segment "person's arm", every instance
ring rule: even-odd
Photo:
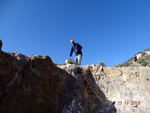
[[[70,57],[68,58],[71,58],[73,52],[73,48],[71,48]]]
[[[81,45],[77,43],[77,51],[82,49],[82,46]]]

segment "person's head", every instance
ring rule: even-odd
[[[74,44],[74,40],[71,40],[70,42],[73,46]]]

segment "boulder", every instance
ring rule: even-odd
[[[74,62],[74,60],[72,59],[68,59],[64,62],[67,64],[73,64]]]

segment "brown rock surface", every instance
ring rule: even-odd
[[[0,52],[2,49],[2,40],[0,40]]]
[[[118,110],[115,112],[120,113],[150,113],[150,104],[149,106],[150,98],[150,88],[149,84],[150,78],[150,68],[148,67],[116,67],[112,68],[108,67],[102,67],[99,65],[94,65],[90,66],[81,66],[84,76],[86,75],[87,70],[89,69],[89,72],[91,76],[93,76],[95,85],[99,87],[100,89],[100,91],[102,91],[108,100],[115,103],[115,108]],[[60,66],[64,69],[67,70],[70,74],[74,75],[71,70],[75,70],[70,68],[68,64],[67,66]],[[94,89],[94,91],[96,95],[98,94]],[[92,86],[91,83],[89,86],[93,87]],[[108,113],[113,113],[111,112],[105,112]],[[83,78],[85,79],[87,77],[85,77]],[[101,96],[100,96],[100,97],[104,98]]]
[[[150,76],[150,68],[148,67],[123,67],[113,68],[103,67],[101,70],[96,68],[98,67],[92,65],[91,69],[91,73],[92,72],[96,81],[96,83],[100,88],[106,96],[107,99],[111,101],[115,101],[116,102],[115,107],[117,109],[117,113],[150,113],[147,111],[150,111],[150,104],[149,106],[150,98],[150,88],[149,84]],[[122,104],[118,104],[121,100]],[[128,104],[126,103],[129,102]]]
[[[63,88],[64,80],[68,78],[67,73],[63,72],[61,76],[58,72],[63,70],[59,70],[55,73],[53,72],[55,72],[57,68],[54,68],[54,66],[50,58],[46,56],[35,56],[27,57],[17,53],[1,53],[0,56],[0,112],[3,113],[45,113],[49,112],[50,113],[54,113],[59,111],[59,107],[62,99],[63,93]]]
[[[1,52],[0,55],[0,113],[97,113],[110,112],[110,111],[115,113],[115,109],[112,102],[108,101],[103,93],[97,85],[89,67],[85,70],[79,67],[78,68],[73,65],[67,68],[69,71],[69,73],[57,67],[51,60],[48,56],[39,56],[39,55],[27,57],[21,54],[17,53],[7,53]]]

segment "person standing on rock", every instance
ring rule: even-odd
[[[71,59],[71,58],[73,51],[75,52],[76,56],[74,59],[74,64],[77,65],[81,65],[82,55],[82,50],[81,52],[82,46],[79,44],[74,42],[74,40],[71,40],[70,42],[72,45],[69,59]]]
[[[138,61],[137,60],[137,56],[136,55],[132,58],[134,58],[134,62]]]
[[[0,52],[2,48],[2,40],[0,38]]]

